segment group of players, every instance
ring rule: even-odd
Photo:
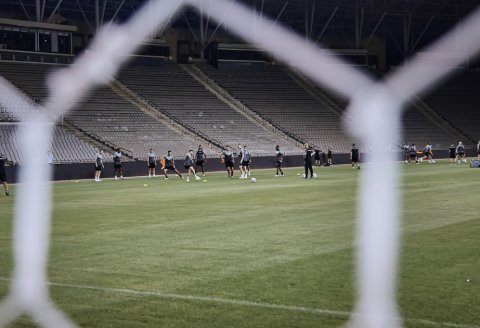
[[[423,149],[417,150],[415,143],[409,145],[406,141],[403,147],[403,149],[406,163],[410,163],[414,162],[419,165],[424,159],[430,163],[435,163],[435,160],[433,160],[433,154],[432,145],[428,142]],[[467,163],[467,160],[465,151],[465,147],[461,141],[457,145],[451,144],[449,148],[450,165],[456,163],[460,164],[462,163]],[[480,159],[480,140],[477,145],[477,154]]]

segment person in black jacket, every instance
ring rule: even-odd
[[[309,178],[308,177],[308,172],[310,172],[310,178],[313,178],[313,171],[312,162],[312,158],[314,154],[312,147],[307,144],[305,144],[304,162],[305,170],[305,179]]]
[[[0,183],[3,184],[4,189],[6,196],[9,196],[9,192],[7,178],[5,170],[6,158],[4,158],[1,154],[0,156]]]

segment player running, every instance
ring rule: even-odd
[[[182,179],[184,179],[180,172],[176,169],[175,164],[175,159],[170,150],[168,150],[166,155],[163,157],[164,163],[163,172],[164,170],[164,174],[166,181],[168,178],[168,173],[167,175],[168,170],[172,170]]]
[[[357,169],[360,170],[359,160],[360,156],[359,150],[355,144],[353,142],[350,156],[352,164],[352,169],[355,169],[355,165],[357,165]]]
[[[435,161],[433,159],[432,145],[429,143],[427,143],[425,147],[424,146],[422,153],[423,151],[423,157],[420,158],[420,162],[423,162],[423,160],[428,160],[429,163],[435,163]]]
[[[1,155],[0,156],[0,182],[3,186],[5,193],[6,196],[9,196],[9,191],[6,173],[5,168],[6,162],[6,158]]]
[[[221,156],[221,162],[225,164],[227,170],[228,178],[234,178],[234,155],[232,151],[230,149],[232,148],[228,145],[226,145],[224,150],[222,151]]]
[[[148,177],[155,177],[156,175],[156,171],[155,173],[156,168],[156,164],[157,158],[156,154],[154,153],[152,149],[150,149],[148,155],[147,153],[148,172]]]
[[[193,150],[189,150],[189,151],[186,155],[184,161],[184,166],[187,171],[187,177],[186,181],[189,182],[190,180],[190,174],[191,172],[197,181],[201,179],[201,178],[197,176],[195,170],[192,165],[193,165],[194,161],[193,156]]]
[[[101,151],[96,153],[95,166],[95,182],[101,182],[100,176],[101,174],[102,169],[104,168],[103,157],[103,151]]]
[[[203,150],[203,148],[201,144],[200,146],[199,144],[195,159],[196,157],[195,171],[199,172],[198,171],[198,167],[200,167],[202,172],[202,176],[205,176],[204,166],[206,162],[206,156]]]
[[[278,177],[280,173],[283,178],[284,174],[282,168],[284,152],[281,151],[279,145],[276,145],[275,150],[275,163],[274,161],[276,168],[276,175],[274,176]]]

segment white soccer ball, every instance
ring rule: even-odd
[[[251,182],[254,183],[256,183],[256,178],[251,178]]]
[[[315,173],[313,173],[313,177],[316,178],[317,178],[317,174]]]

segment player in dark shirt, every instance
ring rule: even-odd
[[[326,167],[327,166],[333,165],[332,159],[333,155],[333,151],[331,146],[329,146],[327,152],[327,163]]]
[[[310,178],[313,178],[313,174],[312,159],[314,152],[312,148],[307,144],[305,144],[304,162],[305,172],[305,179],[309,178],[308,177],[308,173],[310,172]]]
[[[173,155],[171,155],[171,151],[169,150],[165,156],[163,157],[165,164],[164,169],[163,167],[165,178],[166,179],[168,179],[168,173],[167,175],[168,170],[173,170],[179,177],[183,179],[183,177],[180,172],[176,169],[174,161],[175,161],[175,159]]]
[[[205,167],[206,160],[207,158],[203,150],[203,148],[201,144],[200,146],[199,144],[195,159],[196,157],[195,171],[198,172],[198,167],[200,167],[202,172],[202,175],[205,176],[204,165]]]
[[[234,172],[234,155],[229,145],[226,145],[225,148],[221,154],[221,162],[225,164],[227,171],[228,176],[229,178],[233,178]]]
[[[9,191],[6,173],[5,170],[6,158],[0,155],[0,183],[3,185],[6,197],[7,196],[9,196]]]
[[[121,159],[122,154],[119,148],[114,154],[113,160],[114,170],[114,175],[115,173],[114,179],[117,180],[119,176],[122,179],[124,179],[123,175]]]
[[[321,152],[319,148],[317,147],[315,147],[314,153],[315,165],[316,167],[320,167],[321,165]]]
[[[352,164],[352,169],[355,169],[355,165],[357,165],[357,169],[360,170],[359,159],[360,159],[360,155],[359,150],[354,143],[353,145],[352,143],[352,147],[350,155],[351,160]]]
[[[279,176],[279,172],[281,175],[282,176],[284,176],[284,174],[282,170],[282,166],[284,153],[281,151],[279,145],[277,145],[275,149],[275,157],[276,175],[274,176]]]
[[[453,144],[451,144],[449,148],[449,153],[450,163],[451,161],[450,165],[451,165],[455,162],[456,154],[456,146]]]
[[[456,159],[458,162],[459,165],[462,161],[465,163],[467,163],[467,159],[465,155],[465,148],[462,142],[460,140],[456,148]]]

